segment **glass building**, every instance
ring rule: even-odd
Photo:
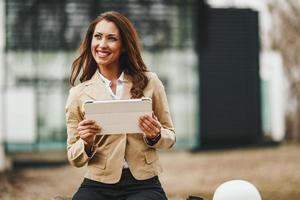
[[[146,64],[152,71],[156,72],[165,85],[171,112],[177,135],[177,148],[192,148],[198,145],[198,118],[198,59],[195,44],[195,27],[193,23],[197,20],[195,16],[201,1],[147,0],[88,0],[84,1],[74,0],[2,0],[5,22],[5,39],[3,55],[2,105],[1,119],[3,126],[6,147],[9,152],[24,151],[39,151],[65,149],[66,143],[66,132],[64,107],[70,86],[68,80],[71,70],[71,64],[76,55],[76,51],[91,20],[104,11],[114,10],[123,13],[133,22],[140,36],[144,48],[142,55]]]

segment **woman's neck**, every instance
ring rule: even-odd
[[[119,77],[121,73],[120,68],[121,67],[107,68],[109,67],[99,66],[100,73],[106,78],[109,80],[114,81],[112,80],[117,80]]]

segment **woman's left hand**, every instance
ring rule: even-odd
[[[161,128],[162,127],[156,116],[152,112],[152,117],[148,115],[143,115],[145,116],[140,117],[139,124],[140,128],[142,129],[145,134],[147,138],[152,139],[156,137],[156,136],[160,134]]]

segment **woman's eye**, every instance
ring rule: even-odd
[[[93,36],[97,39],[101,39],[101,35],[95,35]]]
[[[116,41],[117,39],[113,37],[107,39],[110,41]]]

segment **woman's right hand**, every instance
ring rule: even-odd
[[[97,134],[101,132],[101,128],[96,122],[96,121],[88,119],[84,119],[78,124],[78,128],[77,128],[80,138],[84,141],[85,147],[85,149],[90,149],[92,146],[95,139],[96,135]]]

